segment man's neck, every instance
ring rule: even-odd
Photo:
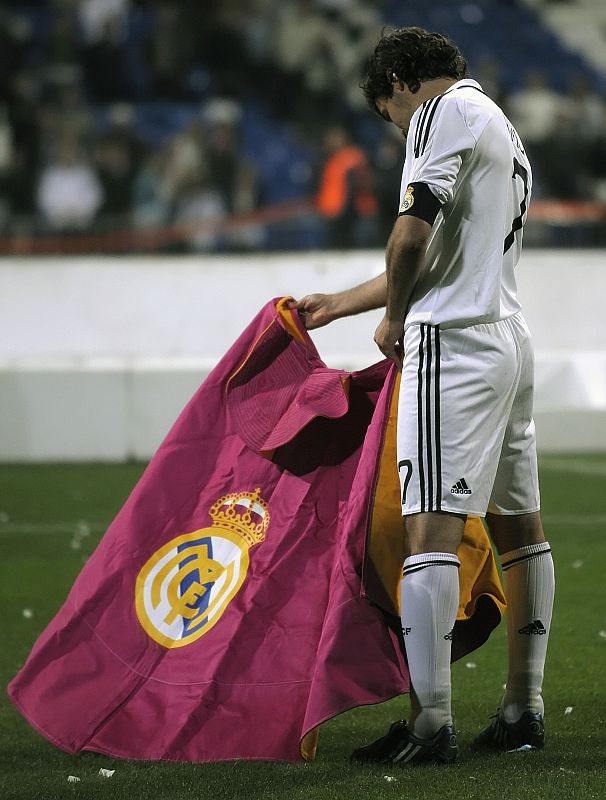
[[[418,107],[428,100],[442,94],[460,80],[456,78],[436,78],[421,83],[419,90],[414,94],[415,100],[418,104]]]

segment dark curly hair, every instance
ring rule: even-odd
[[[393,84],[396,79],[403,81],[412,93],[416,93],[424,81],[436,78],[450,77],[460,79],[467,75],[467,61],[455,43],[445,36],[438,33],[431,33],[419,27],[407,27],[395,29],[384,29],[380,40],[368,61],[366,79],[361,86],[370,107],[377,112],[376,102],[380,98],[390,98],[393,93]]]

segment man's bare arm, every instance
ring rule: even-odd
[[[377,328],[374,338],[375,342],[383,354],[401,368],[403,360],[403,348],[402,344],[405,320],[413,291],[420,274],[427,243],[431,230],[431,225],[423,220],[409,215],[404,215],[397,219],[387,246],[386,259],[387,296],[386,301],[386,315]]]
[[[426,222],[413,216],[402,216],[396,220],[386,250],[386,272],[348,290],[331,294],[310,294],[290,305],[302,313],[307,329],[313,329],[321,327],[337,319],[387,306],[386,319],[403,323],[413,289],[418,277],[427,240],[432,227]]]
[[[308,329],[321,327],[337,319],[375,309],[385,307],[387,295],[387,282],[385,272],[363,283],[348,290],[332,294],[311,294],[290,305],[304,315],[305,324]]]
[[[386,318],[391,321],[399,321],[403,323],[407,314],[411,296],[420,274],[427,242],[431,231],[431,225],[422,219],[413,216],[405,215],[398,218],[395,223],[387,245],[386,258],[387,291],[386,306]]]

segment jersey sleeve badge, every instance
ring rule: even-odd
[[[400,207],[400,213],[403,213],[409,210],[413,205],[415,201],[414,194],[414,187],[411,185],[409,185],[406,190],[403,200]]]

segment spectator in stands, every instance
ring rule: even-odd
[[[589,156],[592,145],[601,131],[603,124],[602,109],[599,100],[594,104],[594,99],[584,81],[575,81],[570,84],[567,94],[560,95],[558,104],[553,120],[553,129],[550,135],[541,142],[540,164],[542,169],[541,176],[543,193],[551,197],[558,197],[568,199],[590,199],[593,177],[589,171]]]
[[[562,103],[561,97],[551,87],[543,71],[535,70],[526,75],[522,89],[510,95],[507,103],[510,117],[512,122],[518,131],[522,139],[530,145],[539,146],[553,133]]]
[[[207,153],[209,164],[210,179],[215,188],[220,194],[227,209],[231,214],[235,210],[239,182],[240,178],[241,160],[240,151],[234,126],[230,124],[222,123],[212,126],[208,133]]]
[[[377,201],[377,246],[385,247],[392,230],[398,211],[402,170],[405,152],[405,144],[402,137],[388,129],[380,140],[372,163],[374,171],[373,183]]]
[[[84,50],[83,61],[87,85],[92,97],[99,102],[114,102],[120,100],[131,100],[133,95],[131,84],[126,67],[126,51],[125,32],[120,18],[111,16],[104,19],[103,25],[98,35],[94,40],[88,41]]]
[[[136,194],[138,209],[135,216],[141,221],[155,217],[169,221],[174,212],[182,191],[189,186],[190,176],[197,175],[206,162],[197,122],[193,122],[170,138],[157,153],[152,154],[143,162],[136,180]]]
[[[254,0],[205,0],[203,5],[196,0],[190,0],[186,13],[189,29],[195,31],[196,36],[194,44],[195,51],[201,58],[204,65],[213,74],[213,83],[218,94],[239,98],[246,87],[253,87],[254,63],[247,47],[246,30],[254,14]]]
[[[493,100],[501,106],[505,102],[505,98],[501,64],[491,55],[487,53],[483,53],[478,60],[473,72],[474,77],[482,87],[484,92]]]
[[[4,230],[11,213],[10,192],[10,174],[14,156],[14,145],[12,135],[12,130],[6,106],[0,103],[0,230]]]
[[[148,156],[143,162],[133,182],[134,221],[137,228],[152,228],[176,222],[191,222],[196,205],[202,215],[221,216],[225,213],[224,203],[215,202],[215,196],[221,197],[216,191],[211,198],[201,199],[208,186],[208,172],[206,156],[198,122],[193,120],[186,128],[175,135],[162,147]]]
[[[39,155],[39,138],[38,111],[42,90],[41,82],[37,73],[32,69],[22,69],[15,72],[9,88],[9,101],[8,110],[14,141],[19,143],[23,156],[30,166],[32,173],[37,169]]]
[[[129,150],[122,139],[107,135],[96,145],[95,160],[103,193],[103,203],[100,209],[99,221],[103,228],[110,231],[125,227],[130,224],[130,219],[133,202],[133,188],[135,175],[134,166],[131,161]]]
[[[279,7],[276,21],[275,36],[275,59],[279,68],[276,78],[277,107],[284,117],[308,120],[312,122],[314,118],[326,113],[326,109],[337,106],[339,97],[338,82],[340,71],[336,53],[348,45],[332,13],[319,14],[312,0],[288,0]]]
[[[180,7],[172,2],[159,2],[156,12],[155,32],[149,44],[149,65],[152,71],[154,96],[169,99],[181,99],[187,94],[187,77],[192,65],[194,52],[193,31]]]
[[[13,158],[14,144],[12,128],[7,106],[0,102],[0,173],[5,173],[10,168]]]
[[[108,128],[99,139],[95,151],[95,158],[101,182],[103,186],[105,199],[101,213],[103,227],[123,227],[131,222],[131,214],[134,203],[134,186],[136,177],[146,153],[146,148],[135,130],[135,113],[133,107],[127,104],[114,104],[108,111]]]
[[[209,180],[213,187],[220,195],[227,214],[240,214],[252,211],[259,205],[260,191],[257,170],[250,160],[245,157],[242,152],[239,133],[239,126],[242,114],[240,106],[233,101],[224,98],[211,101],[204,109],[202,117],[202,134],[207,162]],[[231,231],[224,239],[225,246],[236,249],[249,249],[259,244],[262,238],[262,232],[260,228],[252,226]]]
[[[334,53],[339,72],[338,77],[343,87],[347,101],[348,106],[365,112],[363,96],[359,88],[365,70],[368,54],[372,48],[382,27],[382,22],[379,12],[375,9],[370,8],[368,3],[360,3],[355,0],[348,0],[348,3],[339,3],[336,7],[339,11],[337,22],[341,37],[341,41],[337,43],[334,49]]]
[[[5,221],[7,232],[21,236],[29,236],[33,234],[34,228],[36,181],[36,173],[32,169],[28,151],[21,143],[15,142],[14,153],[10,166],[2,175],[0,193],[3,199],[7,213],[7,217]]]
[[[321,171],[320,183],[316,201],[317,208],[326,223],[327,247],[342,249],[371,246],[375,239],[377,203],[372,187],[372,175],[368,160],[362,148],[353,143],[347,131],[342,126],[333,126],[326,131],[324,142],[326,158]]]
[[[201,163],[196,170],[190,173],[182,186],[175,208],[174,222],[179,226],[185,226],[187,230],[185,239],[190,250],[195,252],[216,250],[220,245],[222,238],[219,231],[214,229],[215,225],[219,226],[226,216],[226,209],[223,199],[211,182],[205,165]]]
[[[87,158],[82,154],[79,143],[70,133],[64,133],[58,144],[55,158],[42,170],[37,187],[37,204],[44,228],[53,232],[68,233],[79,232],[90,229],[103,202],[102,188],[96,172]]]
[[[136,128],[136,114],[134,106],[123,103],[115,103],[108,110],[108,120],[109,126],[106,135],[107,137],[120,142],[123,147],[128,151],[128,157],[133,173],[137,172],[147,153],[147,146],[140,136]]]
[[[585,169],[594,199],[606,204],[606,100],[588,87],[586,82],[580,83],[576,80],[571,88],[573,107],[578,115],[578,132],[584,144],[585,158]],[[583,123],[586,118],[587,122],[586,128]]]
[[[133,222],[136,229],[144,230],[162,227],[169,222],[171,209],[170,200],[163,191],[163,175],[168,155],[167,150],[160,150],[148,156],[143,162],[138,170],[133,183]]]
[[[108,24],[115,26],[119,29],[126,26],[130,4],[130,0],[81,0],[78,4],[78,13],[80,25],[83,31],[85,42],[92,43],[98,41],[104,37]]]
[[[238,134],[238,126],[241,116],[241,109],[238,104],[233,101],[225,99],[214,99],[204,109],[202,115],[202,135],[208,160],[209,174],[210,179],[214,186],[221,195],[226,208],[230,213],[235,210],[242,159]]]
[[[549,194],[550,179],[554,167],[549,158],[545,158],[545,145],[553,137],[563,111],[562,97],[552,89],[543,71],[535,70],[526,75],[523,88],[509,96],[506,108],[512,122],[526,146],[535,174],[535,185],[540,193]],[[560,169],[560,165],[555,165],[555,169]]]
[[[48,37],[46,59],[46,69],[50,71],[51,76],[60,76],[63,70],[78,71],[81,61],[81,43],[76,13],[65,3],[60,5],[55,3],[55,12],[52,16]]]
[[[0,7],[0,99],[5,100],[10,97],[15,74],[25,66],[27,48],[31,44],[32,34],[32,28],[26,18],[5,7],[3,3]]]
[[[603,98],[592,88],[586,76],[579,74],[572,77],[568,85],[564,101],[574,135],[582,142],[591,143],[603,136],[606,125],[606,105]]]
[[[55,101],[61,130],[69,131],[80,143],[84,147],[90,149],[95,137],[95,120],[90,106],[86,101],[80,80],[67,80],[64,84],[56,87],[55,92]]]

